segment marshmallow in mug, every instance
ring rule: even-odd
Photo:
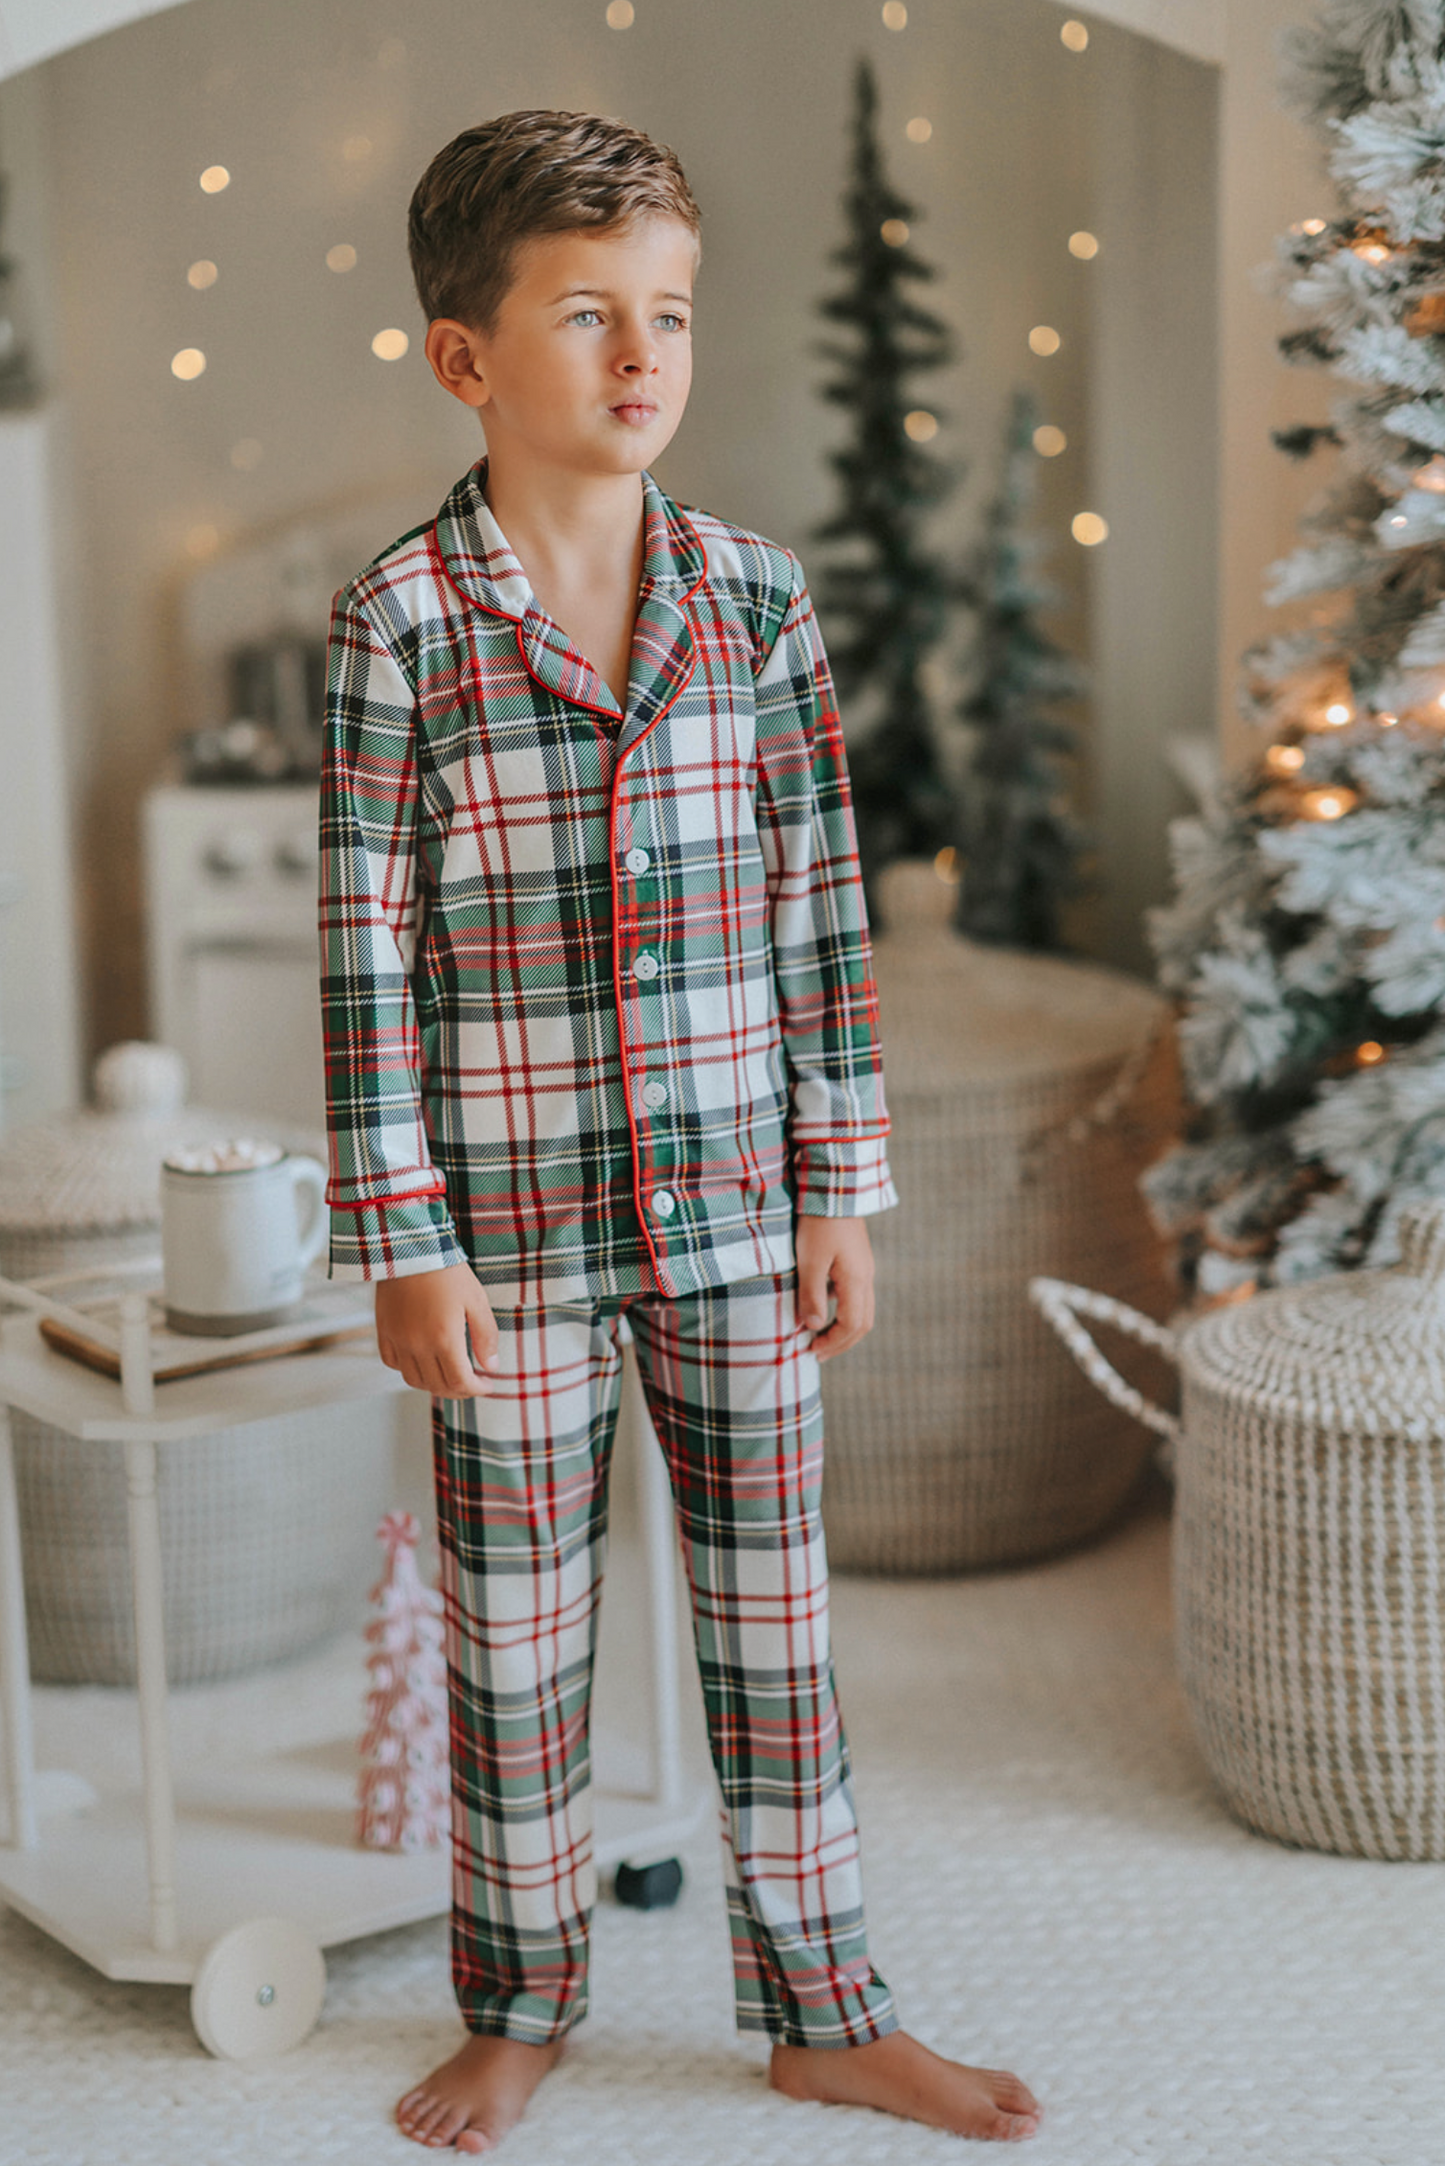
[[[276,1163],[286,1156],[281,1147],[274,1143],[243,1137],[173,1150],[164,1160],[164,1165],[177,1171],[193,1174],[210,1174],[239,1172]]]

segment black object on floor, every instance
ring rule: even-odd
[[[683,1883],[683,1871],[679,1859],[670,1858],[639,1867],[623,1863],[618,1866],[615,1878],[615,1891],[618,1902],[627,1906],[645,1910],[670,1906],[676,1902]]]

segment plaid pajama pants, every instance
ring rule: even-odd
[[[806,2046],[842,2046],[874,2039],[897,2027],[891,1997],[866,1954],[856,1823],[829,1646],[827,1573],[820,1510],[822,1427],[817,1361],[796,1321],[792,1276],[764,1278],[676,1300],[649,1297],[499,1314],[501,1369],[489,1397],[434,1403],[438,1521],[448,1625],[454,1841],[453,1979],[468,2028],[540,2043],[559,2036],[586,2013],[589,1917],[595,1894],[589,1778],[589,1702],[607,1524],[607,1477],[619,1395],[618,1318],[626,1312],[652,1417],[667,1460],[682,1539],[712,1756],[718,1779],[739,2029]]]

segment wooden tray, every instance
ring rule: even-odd
[[[287,1322],[263,1330],[229,1337],[203,1337],[175,1332],[166,1325],[163,1299],[158,1292],[150,1293],[152,1370],[157,1384],[322,1348],[372,1336],[375,1327],[370,1300],[351,1288],[335,1289],[323,1285],[309,1289],[299,1313]],[[120,1379],[119,1300],[113,1296],[77,1305],[94,1325],[84,1332],[48,1315],[40,1319],[39,1332],[52,1349],[115,1381]]]

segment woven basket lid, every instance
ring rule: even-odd
[[[1271,1291],[1212,1313],[1188,1327],[1179,1354],[1186,1378],[1269,1414],[1300,1418],[1344,1432],[1421,1439],[1445,1435],[1445,1203],[1401,1216],[1402,1263],[1388,1270],[1362,1271]]]
[[[949,1092],[963,1083],[1021,1082],[1130,1056],[1157,1034],[1168,1016],[1164,1001],[1141,981],[1100,965],[973,942],[948,929],[957,892],[927,862],[906,861],[890,866],[878,881],[882,929],[874,940],[885,1076],[889,1092]]]
[[[0,1141],[0,1234],[71,1234],[159,1227],[160,1218],[159,1168],[169,1150],[237,1132],[237,1116],[185,1105],[186,1069],[180,1054],[161,1045],[131,1042],[112,1046],[97,1062],[92,1075],[95,1109],[49,1118]]]

